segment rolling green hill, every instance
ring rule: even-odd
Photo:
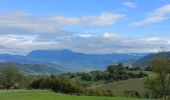
[[[8,66],[16,68],[18,70],[25,75],[46,75],[55,74],[59,74],[60,73],[57,69],[45,66],[46,65],[31,64],[23,64],[15,63],[3,62],[5,63],[0,63],[0,68],[5,67],[10,67]]]
[[[110,82],[112,83],[103,84],[95,86],[89,87],[92,88],[102,88],[111,89],[116,93],[119,95],[123,95],[123,92],[129,90],[131,90],[139,92],[140,95],[143,95],[146,89],[144,87],[144,80],[146,79],[142,78],[139,78],[141,79],[132,79],[120,81]]]

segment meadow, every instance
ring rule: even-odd
[[[123,95],[123,92],[127,90],[139,91],[137,92],[141,95],[144,95],[145,91],[147,91],[147,90],[144,85],[144,82],[146,78],[137,78],[135,79],[131,79],[119,81],[115,81],[107,83],[100,84],[91,86],[90,88],[100,88],[98,89],[102,88],[111,89],[113,91],[115,91],[113,92],[118,94],[116,95]],[[144,73],[145,73],[150,77],[154,76],[156,74],[150,71],[144,71]],[[131,71],[136,74],[140,72],[138,71]]]
[[[41,91],[35,92],[37,91],[24,91],[20,92],[1,92],[0,95],[0,100],[155,100],[153,99],[144,99],[136,98],[120,97],[99,97],[95,96],[97,97],[93,96],[71,96],[62,94],[52,93],[54,92],[43,91],[39,92]]]
[[[139,78],[141,79],[132,79],[115,82],[113,82],[106,84],[97,85],[93,87],[90,88],[107,88],[112,89],[115,93],[122,94],[124,94],[122,93],[126,90],[132,90],[137,91],[142,95],[146,89],[144,87],[144,80],[146,79],[143,78]]]

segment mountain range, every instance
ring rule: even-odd
[[[154,57],[161,57],[170,58],[170,52],[161,52],[157,53],[153,53],[149,54],[146,56],[140,59],[139,59],[133,63],[133,66],[140,67],[145,67],[149,66],[149,62],[151,58],[152,59]]]
[[[74,52],[70,50],[64,49],[62,50],[36,50],[31,52],[26,55],[18,55],[4,54],[0,54],[0,62],[8,62],[17,64],[21,66],[27,67],[27,68],[32,70],[33,73],[30,71],[30,75],[31,74],[37,74],[38,72],[34,70],[38,68],[39,70],[43,72],[41,73],[38,74],[45,74],[45,71],[43,73],[44,68],[46,70],[49,69],[48,74],[52,73],[57,74],[67,72],[75,72],[86,71],[99,70],[103,70],[110,64],[115,64],[119,63],[130,64],[146,56],[148,54],[143,53],[139,53],[121,54],[87,54]],[[26,73],[28,74],[29,72],[27,71]],[[27,66],[24,65],[29,65],[29,67]],[[30,67],[31,65],[31,69]]]
[[[0,69],[4,67],[14,67],[15,68],[19,71],[25,75],[45,75],[58,74],[61,72],[57,70],[57,69],[45,66],[46,65],[31,64],[22,64],[11,62],[1,62],[0,65]]]

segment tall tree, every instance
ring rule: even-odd
[[[157,77],[160,79],[156,81],[160,81],[161,89],[161,94],[163,95],[164,99],[165,100],[167,100],[167,95],[169,94],[170,80],[170,60],[164,57],[156,57],[152,58],[150,62],[152,70],[156,73],[157,73]]]
[[[3,66],[5,67],[1,68],[0,73],[0,85],[1,83],[4,87],[4,88],[8,89],[13,86],[18,85],[19,85],[19,82],[20,84],[23,79],[23,75],[20,73],[14,68],[10,66]]]

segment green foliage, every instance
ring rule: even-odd
[[[115,91],[112,90],[114,89],[109,87],[107,88],[89,88],[87,84],[83,84],[86,82],[94,86],[98,85],[99,84],[105,84],[114,81],[118,81],[130,79],[141,78],[146,77],[145,72],[144,74],[141,70],[137,73],[135,73],[129,68],[124,67],[121,63],[117,65],[109,65],[106,71],[95,71],[89,72],[69,73],[58,75],[56,76],[52,74],[51,76],[27,76],[24,81],[23,83],[26,89],[34,89],[51,90],[58,93],[62,93],[72,95],[79,95],[98,96],[115,96],[117,95]],[[16,76],[18,75],[14,75],[12,76]],[[122,89],[123,91],[126,89]],[[14,77],[13,79],[15,79]]]
[[[145,87],[146,88],[150,90],[152,94],[150,97],[157,98],[162,96],[160,96],[161,90],[161,83],[159,77],[157,77],[153,76],[155,77],[150,77],[146,79],[144,83]]]
[[[81,78],[82,80],[91,81],[93,80],[93,75],[90,73],[81,73]]]
[[[151,66],[152,71],[157,72],[155,73],[166,75],[170,73],[170,63],[169,59],[165,58],[157,57],[155,57],[150,60]]]
[[[12,87],[15,88],[19,88],[19,86],[21,86],[22,81],[23,83],[24,78],[25,77],[14,68],[10,66],[3,66],[5,67],[1,68],[0,73],[0,83],[4,88],[8,89]]]
[[[166,58],[163,56],[155,56],[157,57],[153,57],[150,61],[151,68],[156,74],[156,79],[152,78],[154,79],[150,79],[146,80],[146,87],[152,91],[152,93],[160,96],[164,97],[164,100],[165,100],[168,98],[166,97],[170,92],[169,93],[170,87],[170,60]]]
[[[124,66],[120,63],[117,65],[111,65],[107,67],[107,72],[112,73],[110,74],[121,75],[126,74],[126,71]]]
[[[76,93],[77,94],[81,94],[83,93],[83,89],[84,89],[82,85],[81,84],[81,83],[73,81],[66,77],[40,77],[42,78],[37,78],[32,81],[29,85],[30,90],[31,88],[34,89],[50,89],[55,92],[65,93],[68,94],[72,94]]]
[[[117,65],[109,65],[106,70],[107,71],[94,71],[90,72],[74,73],[69,73],[61,75],[62,76],[66,76],[70,78],[80,78],[81,80],[88,81],[95,81],[93,82],[98,81],[98,82],[101,81],[107,81],[105,82],[116,81],[130,79],[136,78],[140,78],[147,77],[148,75],[138,69],[135,69],[141,72],[137,73],[132,73],[134,72],[130,70],[134,70],[132,68],[128,68],[124,66],[120,63]]]
[[[137,91],[131,90],[127,90],[123,92],[124,96],[131,97],[140,97],[139,93]]]

